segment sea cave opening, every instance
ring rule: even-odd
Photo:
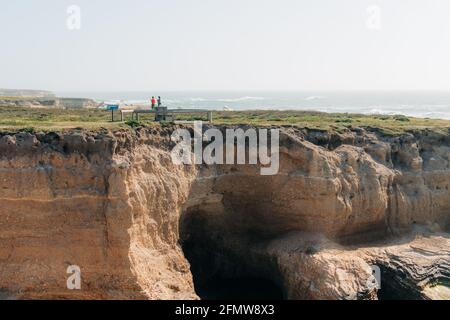
[[[381,281],[380,288],[377,293],[378,299],[381,300],[422,300],[423,298],[419,291],[413,289],[408,282],[405,275],[398,270],[384,266],[381,266]]]
[[[270,268],[255,261],[247,262],[242,248],[230,248],[231,242],[227,242],[227,233],[220,230],[217,226],[217,220],[211,224],[207,214],[196,210],[185,213],[180,221],[180,243],[185,256],[190,264],[196,293],[203,300],[267,300],[271,299],[280,300],[284,298],[284,293],[280,286],[267,276],[267,272]]]

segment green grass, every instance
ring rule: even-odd
[[[362,127],[372,127],[387,135],[394,135],[408,130],[428,128],[438,130],[447,130],[450,126],[450,120],[441,120],[418,118],[412,118],[399,115],[395,116],[377,115],[369,116],[357,114],[332,114],[316,112],[298,111],[218,111],[213,114],[214,123],[231,125],[238,124],[247,124],[260,126],[281,125],[292,125],[297,127],[321,130],[332,130],[343,132],[349,128]],[[140,115],[141,122],[130,121],[128,114],[125,122],[111,122],[111,115],[109,111],[94,109],[55,109],[12,107],[0,107],[0,129],[7,130],[53,130],[75,128],[84,128],[88,129],[105,128],[134,127],[141,125],[159,125],[152,121],[153,115]],[[179,115],[176,120],[200,120],[199,115]]]
[[[30,108],[12,107],[0,107],[0,128],[5,129],[33,128],[38,129],[58,129],[82,127],[88,129],[102,127],[113,127],[117,125],[117,123],[111,123],[111,113],[103,110],[79,109],[75,109],[67,110],[54,108],[50,109],[38,108],[34,109]]]
[[[302,111],[253,111],[237,112],[214,112],[214,123],[219,124],[238,124],[273,125],[293,125],[302,128],[306,128],[322,130],[329,130],[344,131],[349,128],[356,127],[369,127],[378,128],[380,132],[389,135],[405,132],[407,130],[428,128],[438,130],[447,130],[450,125],[450,120],[446,120],[415,118],[407,117],[399,115],[391,116],[351,114],[326,113]]]

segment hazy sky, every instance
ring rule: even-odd
[[[276,0],[38,0],[0,0],[0,87],[42,89],[65,91],[164,90],[362,90],[366,89],[401,90],[433,89],[450,91],[450,1],[446,0]],[[81,10],[81,30],[70,30],[67,26],[69,5],[77,5]],[[381,15],[377,16],[376,10],[366,8],[373,5],[379,6]]]

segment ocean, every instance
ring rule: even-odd
[[[395,92],[368,91],[346,92],[278,92],[273,91],[259,92],[214,92],[210,91],[204,92],[199,91],[159,92],[56,92],[57,96],[77,98],[91,98],[101,102],[131,104],[150,104],[149,99],[153,96],[161,96],[163,105],[173,108],[197,108],[217,110],[249,110],[260,109],[267,110],[271,109],[278,110],[310,110],[328,112],[372,114],[384,114],[389,115],[400,114],[417,117],[450,119],[450,92],[413,91]]]

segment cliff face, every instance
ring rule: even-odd
[[[0,94],[0,106],[9,107],[16,107],[39,108],[60,108],[71,109],[90,108],[94,108],[98,106],[98,103],[91,99],[77,98],[58,98],[53,96],[33,97],[28,97],[10,98],[6,97],[2,98]]]
[[[0,285],[5,295],[17,298],[195,298],[189,267],[177,243],[179,208],[186,198],[190,183],[194,177],[195,168],[174,167],[167,152],[151,144],[157,144],[158,135],[152,137],[151,143],[144,136],[132,138],[119,132],[114,136],[103,134],[92,135],[82,133],[37,135],[21,134],[1,137],[0,179],[1,183],[0,261],[1,275]],[[81,267],[82,290],[67,290],[66,280],[69,276],[65,271],[70,264]]]
[[[109,298],[194,299],[217,278],[229,279],[256,276],[270,280],[278,286],[287,299],[349,299],[378,297],[370,277],[373,264],[382,270],[382,288],[377,294],[381,297],[395,294],[405,297],[435,297],[440,284],[449,281],[450,241],[447,233],[450,222],[450,136],[424,131],[393,137],[383,137],[376,133],[361,130],[338,134],[283,128],[280,135],[280,172],[274,176],[261,176],[257,165],[174,166],[170,158],[171,128],[96,133],[74,132],[63,134],[3,134],[0,139],[0,293],[6,298]],[[77,264],[81,269],[82,290],[68,290],[66,268]]]

